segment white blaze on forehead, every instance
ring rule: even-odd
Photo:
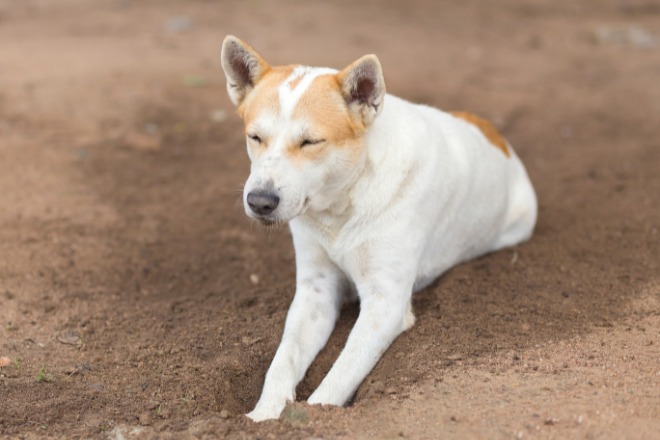
[[[287,119],[291,117],[296,105],[302,96],[316,78],[323,75],[337,74],[336,70],[328,68],[322,68],[302,66],[297,66],[290,76],[281,84],[278,91],[281,111],[281,115]],[[300,79],[293,88],[292,84]]]

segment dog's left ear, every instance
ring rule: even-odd
[[[236,37],[229,35],[224,39],[221,54],[221,63],[227,79],[227,88],[230,98],[235,105],[240,105],[244,100],[247,95],[270,68],[267,62],[251,47]]]
[[[363,124],[366,126],[372,123],[381,111],[383,106],[383,102],[386,91],[382,69],[378,58],[374,55],[366,55],[356,61],[347,67],[338,74],[338,78],[341,86],[341,90],[351,112],[362,119]]]

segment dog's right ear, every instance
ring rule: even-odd
[[[366,55],[353,63],[347,67],[338,74],[338,79],[340,83],[342,93],[348,105],[349,111],[362,120],[365,126],[371,124],[382,110],[386,90],[381,66],[378,58],[374,55]]]
[[[242,103],[247,95],[257,83],[270,68],[267,62],[250,46],[234,36],[229,35],[224,39],[221,54],[221,63],[227,79],[227,88],[229,96],[233,103],[238,106]]]

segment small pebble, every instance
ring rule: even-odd
[[[173,33],[184,32],[188,30],[192,27],[192,20],[188,17],[182,16],[180,17],[173,17],[167,20],[165,26],[166,30]]]
[[[375,394],[383,394],[385,390],[385,386],[383,382],[381,381],[376,381],[371,384],[371,388]]]
[[[182,81],[184,85],[188,87],[193,88],[203,87],[207,85],[207,81],[205,77],[201,75],[193,74],[188,74],[183,76]]]
[[[57,340],[61,343],[68,345],[73,345],[78,346],[82,344],[80,333],[74,330],[69,329],[64,331],[59,335],[58,334]]]
[[[306,425],[309,421],[309,419],[306,408],[299,404],[294,403],[286,406],[282,413],[280,417],[281,420],[286,423],[293,426],[299,426]]]
[[[149,134],[150,135],[155,135],[159,134],[160,129],[158,125],[158,124],[151,122],[153,123],[149,123],[145,124],[144,129],[145,133]]]
[[[573,136],[574,132],[573,128],[569,126],[562,126],[560,129],[559,133],[561,137],[567,139],[567,138],[571,138]]]
[[[104,390],[104,386],[102,384],[98,383],[91,383],[93,384],[89,384],[88,387],[93,390],[98,392],[102,392]]]
[[[226,409],[222,409],[220,413],[220,417],[223,419],[225,419],[229,418],[229,413]]]
[[[211,112],[209,116],[211,121],[215,123],[221,123],[227,120],[228,116],[227,112],[225,110],[221,109],[216,109]]]
[[[595,31],[594,35],[596,42],[601,44],[622,45],[629,45],[637,48],[646,49],[652,49],[660,46],[660,38],[650,32],[646,29],[639,26],[633,25],[634,26],[618,27],[599,26]]]
[[[156,135],[152,135],[145,133],[135,131],[129,133],[124,137],[124,141],[125,145],[131,148],[138,150],[149,151],[158,150],[161,146],[161,138]]]
[[[138,417],[140,425],[145,426],[151,425],[153,422],[153,416],[151,412],[144,412]]]

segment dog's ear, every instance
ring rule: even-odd
[[[224,39],[221,52],[221,63],[227,79],[227,89],[230,98],[235,105],[240,105],[250,91],[270,68],[267,62],[250,46],[234,36],[229,35]]]
[[[382,109],[384,98],[386,91],[382,69],[378,58],[374,55],[366,55],[351,64],[338,74],[338,78],[341,86],[341,90],[351,112],[362,119],[363,124],[366,126],[373,122]]]

